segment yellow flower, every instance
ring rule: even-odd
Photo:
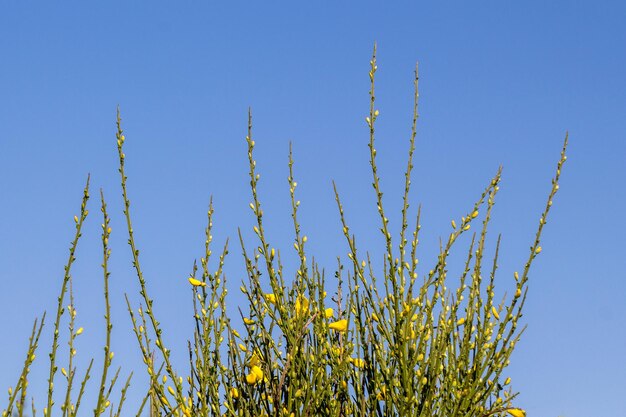
[[[500,319],[499,314],[495,306],[492,306],[492,312],[494,316],[497,319],[495,320],[499,320]]]
[[[517,408],[512,408],[507,410],[507,413],[514,417],[524,417],[526,416],[526,412],[524,410]]]
[[[246,325],[251,325],[255,323],[254,320],[249,319],[251,318],[244,318],[243,320]]]
[[[259,355],[255,352],[254,352],[248,362],[248,366],[251,367],[258,366],[260,362],[260,360]]]
[[[342,319],[335,322],[329,324],[329,328],[340,332],[344,332],[346,331],[348,326],[346,325],[348,324],[346,319]]]
[[[247,374],[245,378],[247,383],[251,385],[255,384],[257,382],[257,378],[255,374],[253,373],[249,373],[251,374]]]
[[[349,361],[357,368],[362,368],[365,366],[365,362],[363,359],[357,358],[350,358]]]
[[[206,283],[196,279],[192,277],[189,277],[188,280],[191,285],[195,287],[200,286],[204,287],[205,285],[206,287]]]
[[[235,399],[239,398],[239,392],[237,388],[236,387],[232,387],[231,389],[230,387],[230,396]]]
[[[276,298],[275,294],[271,293],[267,293],[269,294],[265,294],[265,298],[269,303],[274,304],[276,303]]]
[[[326,308],[324,313],[326,318],[329,318],[333,317],[334,313],[334,312],[333,308]]]
[[[295,303],[295,309],[296,315],[299,315],[303,313],[307,313],[309,310],[309,301],[306,297],[302,296],[298,296]]]
[[[246,375],[246,382],[251,385],[255,384],[263,380],[263,372],[260,367],[256,366],[258,365],[254,365],[250,367],[252,368],[250,373]]]
[[[252,366],[251,369],[251,373],[253,373],[259,381],[263,379],[263,373],[262,369],[258,366]]]
[[[460,318],[457,322],[457,325],[460,326],[464,324],[466,319],[464,318],[466,317],[464,317]]]

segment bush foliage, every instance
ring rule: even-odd
[[[155,416],[264,416],[287,417],[316,416],[525,416],[505,370],[521,334],[520,319],[527,294],[529,271],[536,256],[541,252],[540,238],[556,192],[568,142],[566,138],[546,204],[525,264],[515,275],[512,295],[496,301],[494,293],[499,247],[498,237],[494,256],[485,254],[485,245],[500,180],[499,169],[480,195],[451,226],[429,271],[419,272],[417,255],[420,227],[420,210],[410,210],[409,196],[418,111],[418,73],[415,69],[413,118],[405,176],[400,229],[395,236],[389,228],[376,162],[375,130],[378,113],[375,100],[376,51],[370,63],[370,106],[367,118],[371,173],[385,255],[383,269],[376,270],[368,253],[358,248],[344,212],[339,192],[335,189],[337,207],[348,250],[347,258],[337,257],[333,281],[329,285],[322,269],[307,252],[307,239],[299,225],[294,164],[290,150],[288,179],[298,268],[294,276],[287,276],[279,252],[269,243],[264,226],[264,215],[257,187],[260,179],[253,154],[252,120],[249,115],[246,141],[256,243],[239,240],[248,277],[240,288],[248,299],[248,310],[236,312],[226,304],[227,285],[224,270],[228,241],[217,256],[217,270],[211,273],[213,206],[209,207],[204,254],[188,279],[193,298],[195,330],[189,341],[190,373],[175,369],[163,337],[163,329],[155,316],[135,241],[125,171],[124,136],[118,111],[117,140],[120,179],[129,244],[142,299],[139,309],[127,300],[128,311],[150,383],[140,409],[131,413]],[[88,215],[89,179],[85,188],[59,296],[55,318],[53,342],[49,352],[48,398],[42,415],[78,416],[82,397],[93,369],[94,360],[80,375],[75,367],[73,341],[83,330],[74,326],[75,311],[71,283],[71,270],[82,227]],[[122,410],[131,377],[121,384],[120,395],[112,395],[120,370],[112,374],[111,323],[108,283],[109,236],[111,232],[105,199],[101,192],[103,281],[104,286],[106,339],[93,414],[97,417],[105,412],[113,416],[132,414]],[[34,323],[21,375],[10,392],[3,416],[37,414],[33,401],[28,405],[28,378],[46,316]],[[462,234],[471,235],[460,277],[448,277],[448,259]],[[69,318],[69,355],[59,373],[60,322],[66,312]]]

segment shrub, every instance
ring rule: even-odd
[[[202,416],[471,416],[524,416],[505,372],[512,352],[523,331],[519,323],[527,293],[529,269],[541,250],[540,237],[556,193],[567,144],[567,136],[527,261],[515,278],[514,294],[497,302],[494,293],[500,239],[490,263],[485,264],[485,248],[491,216],[500,181],[499,169],[479,197],[452,226],[431,269],[420,277],[417,256],[420,227],[420,210],[411,214],[409,196],[418,110],[418,74],[415,70],[413,120],[406,169],[399,236],[393,237],[386,215],[376,162],[375,129],[378,114],[375,104],[376,51],[370,64],[369,148],[373,187],[385,245],[383,271],[376,270],[368,253],[364,258],[349,227],[336,186],[335,195],[342,228],[348,247],[347,262],[338,257],[333,283],[327,284],[323,270],[307,253],[307,238],[301,231],[291,148],[288,167],[295,249],[299,266],[295,276],[288,278],[279,253],[268,241],[263,223],[264,215],[257,189],[259,178],[253,154],[252,118],[249,114],[247,142],[252,203],[257,241],[252,247],[238,234],[248,277],[240,289],[248,299],[248,311],[238,311],[243,324],[239,333],[231,320],[233,311],[226,306],[227,285],[223,269],[229,243],[221,249],[214,274],[208,268],[212,253],[212,203],[209,207],[204,255],[188,279],[193,295],[195,330],[189,344],[191,371],[186,376],[175,369],[162,336],[163,331],[153,311],[134,238],[125,170],[124,137],[118,110],[117,142],[124,210],[133,262],[143,300],[138,310],[127,301],[128,311],[151,384],[138,413],[148,404],[149,415]],[[70,272],[83,225],[88,215],[89,183],[88,178],[58,300],[50,358],[47,401],[43,416],[52,416],[58,348],[65,297],[69,293],[69,367],[60,369],[66,386],[60,407],[64,417],[77,415],[94,359],[81,378],[75,373],[73,341],[83,330],[74,326],[75,314]],[[113,359],[110,343],[111,325],[108,287],[109,221],[105,199],[101,192],[102,236],[106,338],[94,417],[106,412],[120,416],[131,377],[123,385],[115,409],[110,400],[120,371],[108,376]],[[3,416],[25,414],[28,375],[44,324],[45,316],[34,324],[22,372],[9,397]],[[460,278],[450,285],[447,262],[461,235],[472,233]],[[79,380],[80,388],[75,399],[70,393]]]

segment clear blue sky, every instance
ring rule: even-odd
[[[0,324],[1,333],[0,388],[15,384],[33,319],[45,311],[53,313],[86,174],[92,175],[91,212],[74,270],[79,325],[87,329],[77,344],[82,363],[94,354],[100,360],[103,332],[97,189],[103,187],[112,217],[113,348],[124,373],[136,370],[127,412],[134,410],[146,383],[123,301],[125,291],[137,305],[139,298],[122,221],[115,146],[115,108],[120,104],[126,129],[129,184],[138,241],[150,292],[180,370],[186,369],[186,341],[191,335],[189,289],[184,280],[202,250],[205,215],[210,194],[215,197],[215,245],[235,236],[238,226],[252,239],[245,147],[246,109],[253,108],[262,196],[272,243],[288,251],[291,245],[286,160],[289,140],[293,142],[303,227],[315,256],[331,272],[335,255],[347,253],[332,195],[331,179],[337,182],[362,249],[377,251],[381,240],[371,225],[376,219],[367,161],[368,62],[374,41],[378,41],[379,158],[388,210],[398,210],[410,122],[414,63],[420,61],[420,115],[412,202],[423,204],[423,259],[428,265],[441,235],[448,233],[450,219],[463,215],[500,164],[505,168],[495,216],[493,229],[503,233],[500,291],[509,288],[512,272],[521,267],[534,234],[565,132],[570,132],[569,158],[542,245],[544,249],[533,268],[524,322],[529,325],[508,370],[529,416],[625,416],[626,332],[626,247],[621,230],[626,204],[623,188],[626,177],[626,5],[621,1],[431,2],[395,2],[388,8],[377,2],[268,2],[106,2],[90,7],[81,2],[4,2],[0,4]],[[44,375],[52,328],[48,327],[33,374],[30,390],[40,411],[45,400]],[[234,240],[225,271],[233,284],[230,303],[239,303],[235,284],[244,276],[240,251]],[[85,415],[95,406],[85,402]]]

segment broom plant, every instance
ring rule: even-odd
[[[293,248],[283,252],[269,240],[264,223],[263,205],[258,190],[260,175],[255,161],[252,116],[248,114],[247,152],[255,242],[246,241],[239,230],[238,240],[247,276],[239,288],[247,300],[247,306],[236,311],[226,305],[228,291],[225,267],[229,246],[228,240],[213,258],[213,202],[209,203],[203,255],[181,282],[189,286],[195,327],[188,343],[189,372],[177,370],[154,310],[135,241],[125,169],[124,134],[118,109],[116,134],[124,215],[141,301],[135,308],[126,295],[127,308],[149,380],[137,416],[141,415],[147,403],[149,416],[252,416],[295,417],[318,416],[431,416],[450,417],[525,416],[506,370],[512,353],[524,330],[520,321],[527,294],[530,268],[541,251],[541,236],[558,187],[567,145],[566,136],[548,198],[525,264],[513,275],[511,295],[496,300],[495,291],[501,237],[497,236],[494,253],[486,253],[490,223],[501,180],[501,168],[496,171],[474,203],[459,212],[441,242],[436,258],[426,272],[418,268],[420,208],[413,209],[409,196],[418,117],[419,77],[415,67],[412,121],[402,199],[400,231],[391,230],[377,165],[376,122],[380,115],[375,96],[377,64],[375,47],[369,70],[369,113],[365,119],[369,134],[369,162],[380,231],[384,241],[382,270],[376,267],[370,252],[361,248],[350,228],[337,185],[333,183],[340,224],[346,241],[347,257],[338,256],[330,278],[307,249],[307,237],[300,224],[293,154],[289,146],[287,178],[293,227]],[[83,374],[76,399],[71,395],[76,375],[74,339],[84,331],[76,326],[71,270],[84,222],[88,216],[89,179],[85,188],[57,306],[50,358],[47,402],[42,415],[53,416],[61,320],[66,310],[69,316],[67,368],[60,368],[66,386],[59,412],[63,416],[76,416],[92,370],[93,359]],[[121,369],[108,378],[113,356],[111,341],[112,322],[108,286],[111,229],[104,195],[101,191],[102,235],[106,339],[94,415],[121,416],[132,372],[120,390],[117,406],[112,405],[112,393]],[[29,371],[34,361],[46,314],[33,325],[23,369],[9,397],[2,417],[25,412]],[[449,277],[451,253],[465,253],[460,275]],[[290,273],[282,262],[289,257],[295,258],[297,271]],[[468,234],[469,244],[463,249],[461,236]],[[65,296],[69,291],[69,305],[64,308]],[[33,399],[31,415],[37,415]]]

